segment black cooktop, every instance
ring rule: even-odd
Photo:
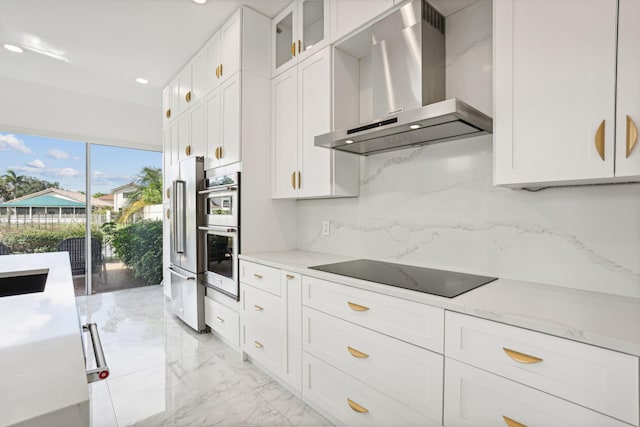
[[[496,278],[413,266],[362,259],[350,261],[309,267],[309,268],[364,280],[370,281],[445,297],[452,298],[483,285],[498,279]]]

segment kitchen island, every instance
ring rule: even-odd
[[[27,273],[47,273],[44,291],[0,297],[0,370],[2,377],[0,388],[2,399],[0,414],[0,425],[33,426],[37,425],[60,426],[88,426],[90,422],[89,411],[89,395],[80,325],[68,255],[66,252],[0,256],[0,279],[18,276],[24,277]]]

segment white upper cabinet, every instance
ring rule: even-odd
[[[272,198],[305,198],[357,196],[358,190],[359,157],[314,146],[314,136],[331,131],[331,48],[327,48],[311,56],[293,68],[284,72],[272,80]]]
[[[640,50],[637,45],[639,31],[630,21],[632,16],[639,17],[637,0],[621,0],[620,32],[616,41],[618,13],[616,0],[568,0],[560,2],[549,0],[501,0],[494,3],[494,83],[495,87],[494,184],[520,187],[605,182],[640,179],[640,153],[632,153],[627,159],[625,149],[626,115],[640,119],[640,84],[638,80]],[[618,80],[616,92],[616,57],[618,49]]]
[[[275,76],[301,61],[310,55],[320,50],[329,43],[329,0],[296,0],[272,20],[272,76]]]
[[[187,110],[190,105],[192,98],[192,64],[187,65],[180,73],[178,77],[178,85],[179,87],[178,92],[179,112],[183,112]]]
[[[394,6],[394,0],[330,0],[331,23],[330,28],[332,42],[337,40],[354,30],[360,26]]]
[[[167,124],[168,124],[169,121],[171,117],[171,88],[172,87],[168,86],[163,89],[163,126]]]
[[[638,139],[638,128],[640,124],[640,28],[638,24],[640,18],[640,0],[620,0],[619,9],[617,87],[616,126],[616,144],[615,175],[622,180],[628,177],[637,180],[640,175],[640,151]]]
[[[240,70],[241,55],[242,49],[241,43],[242,17],[242,9],[239,9],[225,24],[220,31],[220,54],[219,77],[221,82],[226,80]]]

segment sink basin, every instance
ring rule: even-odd
[[[17,295],[42,292],[44,291],[49,271],[48,269],[41,269],[37,270],[9,272],[0,274],[0,297],[13,296]]]

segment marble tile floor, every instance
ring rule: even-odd
[[[92,427],[130,426],[331,426],[327,420],[250,363],[241,361],[241,356],[211,334],[197,334],[171,313],[161,286],[149,286],[77,298],[81,321],[97,323],[107,362],[112,373],[108,379],[90,385]]]

